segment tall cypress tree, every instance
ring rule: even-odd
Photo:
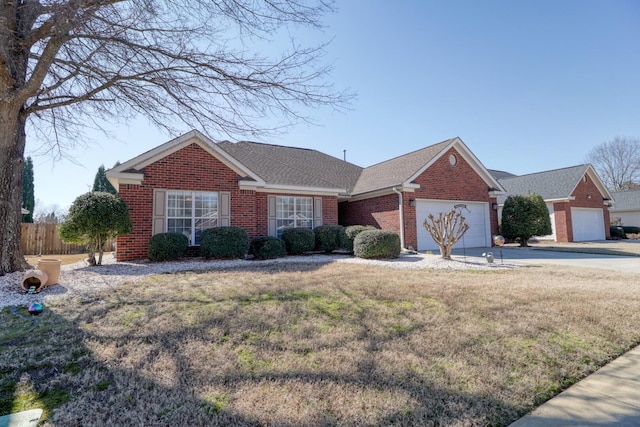
[[[105,192],[117,195],[117,190],[113,186],[108,180],[106,176],[105,169],[104,165],[101,165],[98,170],[95,177],[93,186],[92,191],[96,191]]]
[[[35,207],[34,173],[33,164],[31,157],[27,157],[24,163],[23,176],[22,203],[23,208],[29,211],[29,213],[22,216],[22,223],[33,223],[33,211]]]

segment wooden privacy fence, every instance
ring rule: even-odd
[[[57,232],[57,224],[39,223],[22,223],[21,242],[23,254],[28,255],[44,255],[67,254],[83,253],[85,249],[84,245],[68,244],[62,242]],[[105,251],[113,251],[115,248],[115,240],[110,240],[104,245]]]

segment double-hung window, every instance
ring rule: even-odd
[[[277,236],[281,238],[283,229],[289,227],[300,227],[313,228],[313,197],[301,197],[279,196],[276,199],[276,218]]]
[[[202,231],[208,228],[216,227],[218,224],[218,192],[171,191],[167,191],[167,232],[184,234],[189,240],[189,245],[199,245]]]

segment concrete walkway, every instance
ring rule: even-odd
[[[504,263],[528,265],[540,265],[544,264],[563,265],[577,267],[597,268],[623,272],[640,273],[640,257],[634,256],[623,256],[583,253],[551,251],[552,250],[541,250],[534,247],[529,248],[511,247],[504,247],[502,250],[502,256]],[[495,263],[501,263],[501,249],[497,247],[489,248],[468,248],[464,249],[457,246],[452,250],[452,254],[458,257],[465,255],[468,257],[481,257],[482,253],[490,251],[495,255]]]
[[[640,345],[563,392],[542,405],[526,416],[511,424],[511,427],[575,426],[601,426],[605,425],[626,426],[640,426]]]

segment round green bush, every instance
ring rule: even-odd
[[[299,255],[305,252],[313,251],[315,247],[315,235],[313,230],[301,227],[293,227],[289,228],[284,228],[282,235],[282,239],[285,244],[288,255]]]
[[[625,234],[640,234],[640,227],[634,226],[621,226]]]
[[[623,227],[619,226],[610,226],[610,234],[612,238],[626,239],[627,237]]]
[[[263,260],[284,257],[287,255],[286,248],[284,241],[276,237],[270,236],[265,236],[261,237],[258,237],[253,240],[250,245],[250,253],[254,255],[255,258]]]
[[[184,234],[178,233],[161,233],[155,235],[150,238],[148,248],[148,258],[152,261],[174,260],[184,256],[188,246],[188,239]]]
[[[202,257],[209,258],[229,259],[242,258],[246,254],[249,248],[249,239],[245,230],[238,227],[214,227],[203,231],[200,240],[200,253]]]
[[[356,225],[352,225],[344,228],[341,234],[340,239],[340,247],[348,251],[353,252],[354,247],[353,243],[356,236],[363,231],[368,230],[376,230],[376,228],[371,226]]]
[[[315,235],[315,249],[329,253],[340,248],[340,235],[344,228],[343,226],[337,225],[322,225],[317,227],[313,230]]]
[[[361,258],[398,258],[401,249],[399,236],[396,232],[384,230],[366,230],[359,233],[354,240],[354,255]]]

